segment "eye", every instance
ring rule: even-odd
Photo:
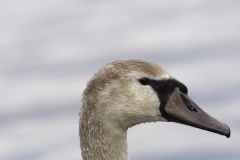
[[[145,78],[143,78],[138,81],[143,85],[148,85],[149,83],[149,79]]]

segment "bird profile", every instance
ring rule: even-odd
[[[140,123],[161,121],[166,122],[174,122],[194,127],[230,137],[230,130],[228,126],[209,115],[198,106],[188,95],[188,88],[182,83],[173,77],[157,64],[141,60],[120,60],[109,63],[101,67],[98,72],[94,74],[87,84],[82,96],[82,104],[79,115],[79,128],[80,144],[83,160],[129,160],[127,148],[127,129]]]

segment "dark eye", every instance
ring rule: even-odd
[[[149,79],[145,78],[143,78],[138,81],[143,85],[148,85],[149,83]]]

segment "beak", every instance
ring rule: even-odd
[[[209,115],[205,112],[195,103],[189,98],[187,94],[183,94],[179,89],[177,86],[174,91],[172,93],[168,100],[164,105],[164,106],[159,107],[163,117],[170,121],[179,123],[187,125],[205,130],[223,135],[225,135],[228,139],[230,136],[230,129],[228,126],[214,118]]]

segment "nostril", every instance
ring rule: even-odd
[[[197,112],[197,110],[195,106],[184,96],[181,94],[181,97],[187,108],[191,111]]]
[[[196,112],[197,111],[195,107],[191,104],[186,106],[191,110]]]

